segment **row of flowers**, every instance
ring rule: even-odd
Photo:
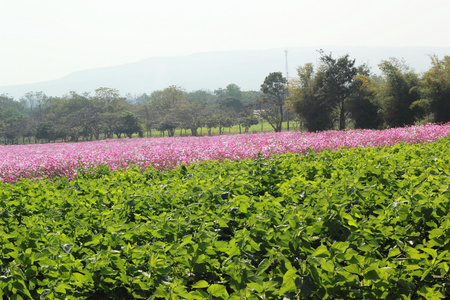
[[[259,152],[266,157],[276,154],[282,154],[288,152],[296,152],[304,154],[311,150],[334,149],[360,147],[391,146],[396,143],[401,142],[411,144],[415,143],[432,142],[440,138],[446,137],[450,132],[450,123],[445,124],[430,124],[383,130],[366,130],[328,131],[312,133],[294,131],[288,132],[214,136],[210,137],[196,137],[117,139],[78,143],[57,143],[49,144],[0,146],[0,179],[6,182],[13,182],[23,178],[52,178],[56,176],[63,176],[71,179],[81,170],[88,168],[95,168],[98,164],[108,165],[112,169],[119,169],[134,166],[141,168],[154,167],[160,169],[171,168],[183,164],[188,164],[208,160],[220,160],[251,159],[256,158]]]

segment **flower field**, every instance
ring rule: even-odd
[[[31,149],[29,157],[41,158],[41,170],[59,171],[56,163],[73,156],[73,169],[100,163],[110,163],[113,168],[127,167],[138,160],[141,152],[141,165],[160,163],[159,168],[174,167],[162,170],[129,168],[121,170],[108,170],[104,165],[89,172],[80,172],[70,180],[55,177],[50,180],[20,180],[12,184],[0,182],[0,299],[222,299],[226,300],[331,299],[450,299],[450,137],[437,139],[446,135],[448,124],[381,131],[326,132],[319,134],[292,133],[189,139],[126,140],[79,144],[38,145],[29,147],[5,147],[9,149]],[[289,150],[299,152],[276,155],[269,158],[256,154],[259,149],[265,156]],[[16,156],[17,162],[32,163],[22,154]],[[349,149],[309,151],[308,147],[315,149],[353,147]],[[398,141],[406,142],[383,147],[359,147],[394,143]],[[238,159],[240,155],[256,155],[256,159]],[[180,166],[175,165],[189,162],[199,162]]]
[[[108,165],[110,169],[125,169],[131,166],[136,166],[143,170],[150,166],[162,170],[185,164],[197,163],[201,161],[214,160],[218,161],[244,159],[255,159],[260,152],[263,157],[290,152],[304,154],[312,150],[316,150],[360,147],[391,146],[399,142],[410,144],[426,142],[431,142],[446,136],[450,133],[450,123],[442,125],[430,124],[419,126],[381,130],[366,130],[328,131],[317,133],[296,132],[266,133],[238,135],[228,135],[208,137],[196,137],[121,139],[78,143],[65,143],[30,145],[20,145],[0,146],[0,179],[4,182],[14,182],[22,178],[51,178],[59,176],[73,178],[80,171],[94,168],[99,165]]]

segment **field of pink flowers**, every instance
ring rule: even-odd
[[[116,139],[77,143],[60,143],[29,145],[18,145],[0,146],[0,179],[6,182],[13,182],[23,178],[38,178],[60,176],[72,178],[82,169],[95,167],[99,164],[108,164],[111,169],[119,169],[134,166],[145,168],[150,166],[160,169],[170,168],[183,164],[188,164],[206,160],[231,160],[249,158],[256,158],[259,152],[266,157],[276,154],[291,152],[307,153],[310,149],[315,150],[360,147],[388,146],[400,142],[411,144],[414,143],[431,142],[447,136],[450,132],[450,123],[442,125],[431,124],[384,130],[366,130],[328,131],[316,133],[298,132],[267,133],[217,136],[207,137],[192,137]]]

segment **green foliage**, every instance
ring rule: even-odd
[[[124,133],[128,138],[131,138],[134,133],[137,133],[141,138],[143,135],[142,128],[139,122],[139,119],[133,113],[129,112],[126,112],[121,115],[119,120],[119,124],[116,125],[116,131],[120,133]]]
[[[225,110],[229,112],[234,114],[238,114],[244,110],[244,106],[242,102],[239,98],[234,98],[229,97],[219,100],[218,104],[220,109]]]
[[[349,122],[352,119],[356,128],[375,128],[379,126],[380,122],[378,115],[378,108],[374,101],[376,93],[376,87],[374,83],[369,81],[369,71],[365,65],[355,67],[355,59],[351,60],[347,54],[335,60],[331,54],[327,55],[322,51],[318,51],[321,55],[321,64],[316,72],[311,62],[297,69],[299,78],[293,87],[293,93],[290,98],[294,103],[294,109],[299,115],[308,131],[316,131],[337,128],[340,130],[346,130]],[[337,126],[333,125],[337,120]]]
[[[180,125],[180,121],[179,117],[181,112],[180,107],[189,103],[185,98],[185,94],[179,87],[175,86],[171,86],[161,91],[156,91],[151,94],[151,101],[150,105],[151,109],[157,113],[158,117],[158,122],[157,129],[163,132],[167,131],[169,136],[173,136],[176,128]]]
[[[204,125],[204,110],[205,104],[199,101],[194,102],[187,102],[179,107],[177,111],[177,117],[179,120],[182,129],[190,129],[192,136],[198,136],[197,129],[203,125]]]
[[[26,120],[26,110],[24,106],[20,103],[15,101],[10,97],[6,94],[0,94],[0,136],[4,136],[8,141],[10,143],[17,143],[20,135],[24,136],[29,134],[29,127],[22,121]]]
[[[113,138],[115,133],[119,135],[126,132],[121,131],[129,125],[123,124],[125,120],[130,121],[125,118],[123,114],[126,114],[128,103],[124,99],[120,97],[119,90],[103,87],[95,90],[95,94],[92,98],[92,104],[96,113],[93,117],[98,120],[99,124],[92,124],[97,133],[103,133],[106,138]]]
[[[424,98],[416,104],[422,104],[426,101],[426,111],[433,114],[433,121],[438,122],[446,122],[450,121],[450,56],[445,56],[444,59],[440,60],[435,56],[431,56],[432,66],[429,71],[425,73],[421,82],[421,93]]]
[[[307,130],[312,132],[330,129],[333,129],[333,121],[332,117],[333,107],[327,99],[319,94],[319,91],[323,85],[324,75],[322,71],[315,72],[312,64],[308,63],[297,69],[299,77],[298,83],[296,85],[290,98],[294,103],[294,107],[295,111],[300,117],[302,119]]]
[[[399,144],[393,147],[311,152],[304,156],[289,154],[277,157],[219,163],[212,161],[181,167],[163,172],[151,169],[142,173],[138,170],[110,171],[105,166],[89,167],[74,180],[58,179],[0,184],[0,296],[7,299],[265,299],[444,299],[450,297],[449,281],[450,247],[449,191],[450,179],[450,138],[419,145]]]
[[[54,139],[56,135],[56,133],[54,125],[50,122],[44,122],[39,124],[36,130],[36,139],[45,140],[48,142],[49,141]]]
[[[377,129],[381,127],[382,123],[382,119],[380,113],[379,113],[381,109],[375,100],[376,98],[377,88],[373,80],[369,77],[365,75],[356,75],[354,78],[353,94],[349,97],[348,105],[348,109],[353,120],[355,129]]]
[[[162,132],[167,131],[169,137],[174,136],[175,129],[179,126],[179,122],[174,112],[171,113],[161,118],[160,122],[158,125],[157,129]]]
[[[345,130],[349,112],[347,103],[350,97],[353,93],[354,78],[357,74],[358,70],[355,66],[355,59],[351,60],[347,54],[337,59],[332,58],[331,52],[328,56],[322,50],[320,52],[321,56],[320,61],[324,64],[323,73],[323,84],[319,92],[323,98],[325,98],[336,111],[337,117],[339,124],[339,130]]]
[[[1,94],[0,97],[0,125],[4,125],[11,124],[18,120],[24,116],[25,116],[25,107],[19,102],[14,101],[13,98],[10,97],[6,94]]]
[[[245,132],[248,133],[248,132],[251,126],[258,125],[259,123],[258,119],[253,115],[252,116],[252,112],[245,111],[238,116],[238,121],[239,125],[243,127]],[[242,131],[238,132],[241,133],[241,132]]]
[[[385,80],[381,88],[381,102],[386,125],[390,127],[399,127],[407,125],[412,125],[416,120],[420,120],[423,116],[424,112],[419,105],[414,106],[413,103],[420,99],[419,89],[419,78],[417,74],[410,70],[404,62],[392,58],[388,61],[382,61],[379,66],[383,73]]]
[[[288,95],[287,80],[283,77],[281,72],[273,72],[268,75],[261,86],[261,91],[263,94],[257,104],[260,116],[264,119],[271,125],[275,132],[280,132],[282,128],[282,124],[284,120],[285,114],[285,105],[286,99]]]
[[[219,101],[223,100],[227,98],[233,98],[241,100],[243,99],[243,95],[241,90],[240,87],[235,84],[228,84],[225,89],[220,88],[214,91],[214,93],[217,97]]]
[[[187,101],[191,103],[194,102],[200,102],[204,104],[211,104],[215,103],[217,99],[216,95],[215,95],[208,91],[204,90],[195,90],[197,91],[187,92],[185,93],[185,97]]]

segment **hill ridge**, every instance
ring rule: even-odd
[[[316,64],[320,55],[317,50],[322,49],[326,53],[332,53],[335,58],[347,53],[356,60],[357,65],[367,63],[372,69],[372,73],[379,73],[377,66],[382,60],[386,60],[391,57],[404,58],[406,63],[418,73],[425,72],[431,66],[430,59],[427,55],[434,54],[441,58],[445,55],[450,55],[450,47],[421,47],[343,46],[309,46],[307,47],[291,47],[262,50],[246,50],[201,52],[180,56],[158,56],[146,58],[134,62],[113,66],[76,71],[58,79],[37,83],[6,86],[0,86],[0,94],[8,94],[16,99],[31,91],[42,91],[48,96],[61,96],[74,90],[79,93],[91,92],[100,87],[116,88],[123,95],[128,93],[133,94],[149,93],[153,91],[163,89],[171,85],[177,85],[188,91],[199,90],[213,90],[224,87],[231,83],[237,84],[243,90],[258,90],[265,77],[271,72],[281,71],[284,75],[286,71],[286,63],[284,50],[288,49],[289,78],[296,77],[296,68],[309,62]]]

